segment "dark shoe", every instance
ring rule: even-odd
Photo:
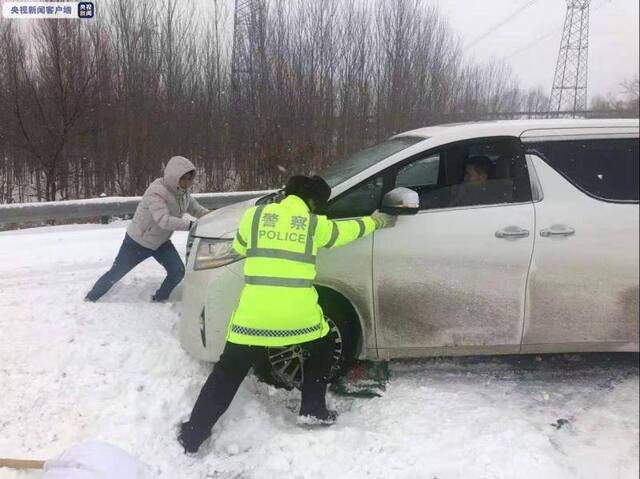
[[[332,425],[336,422],[338,415],[337,411],[331,410],[326,410],[319,413],[308,413],[306,414],[301,411],[301,412],[297,419],[297,423],[303,425],[311,425],[309,426],[317,425],[328,426]]]
[[[89,294],[87,294],[84,299],[85,302],[96,302],[99,298],[94,297]]]
[[[151,296],[151,301],[154,302],[159,303],[163,303],[167,301],[168,299],[168,297],[161,297],[156,294],[155,294]]]
[[[178,441],[183,447],[186,454],[196,454],[202,443],[208,439],[210,435],[210,431],[204,431],[196,428],[188,422],[180,424],[180,431],[178,435]]]

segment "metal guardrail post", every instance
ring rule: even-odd
[[[108,224],[109,220],[109,216],[105,216],[107,215],[101,217],[101,224]],[[105,193],[102,193],[98,196],[102,198],[106,197],[106,195]]]

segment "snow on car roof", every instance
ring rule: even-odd
[[[551,129],[578,128],[639,127],[639,119],[536,119],[534,120],[502,120],[454,123],[431,126],[404,132],[393,137],[409,136],[436,137],[444,135],[449,136],[474,137],[491,136],[520,136],[524,131],[534,129]]]

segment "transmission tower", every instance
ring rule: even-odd
[[[571,112],[571,116],[576,116],[576,112],[586,111],[587,102],[588,52],[589,20],[589,8],[590,0],[567,0],[567,8],[562,36],[550,99],[550,110],[556,112]]]
[[[239,87],[241,76],[250,72],[254,58],[255,39],[256,33],[260,34],[264,27],[265,13],[265,5],[264,0],[235,0],[234,22],[231,75],[232,87],[235,95]]]
[[[258,75],[263,69],[259,68],[266,62],[264,50],[266,19],[266,13],[265,0],[235,0],[234,23],[231,72],[231,116],[229,125],[233,155],[238,165],[246,170],[253,171],[253,166],[247,162],[259,157],[251,152],[255,145],[247,145],[246,140],[249,130],[256,127],[256,123],[259,119],[259,107],[261,86]]]

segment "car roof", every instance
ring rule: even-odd
[[[605,128],[626,127],[637,128],[640,120],[636,119],[547,119],[525,120],[503,120],[470,122],[445,124],[416,129],[397,134],[393,138],[408,136],[415,136],[427,138],[436,138],[440,136],[472,137],[499,136],[519,136],[528,130],[568,129],[583,128]]]

